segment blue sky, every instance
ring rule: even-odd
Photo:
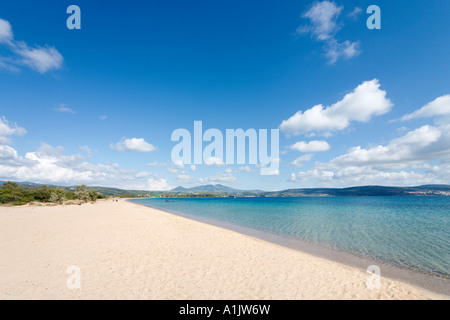
[[[210,183],[219,183],[242,189],[275,190],[302,187],[340,187],[375,184],[392,185],[412,185],[450,182],[450,85],[450,47],[449,0],[433,0],[433,5],[418,1],[296,1],[136,1],[101,4],[93,1],[13,1],[0,3],[0,179],[69,185],[82,183],[126,188],[158,190]],[[261,176],[257,167],[248,165],[194,166],[172,164],[170,155],[175,143],[170,141],[171,133],[178,128],[193,130],[194,120],[201,120],[205,129],[280,129],[280,165],[278,175]],[[381,8],[382,30],[368,30],[366,8],[373,3]],[[81,30],[67,30],[67,6],[75,4],[81,8]]]

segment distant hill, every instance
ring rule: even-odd
[[[219,184],[214,185],[210,184],[188,188],[180,186],[169,191],[122,190],[124,189],[93,186],[89,187],[98,191],[103,195],[112,196],[135,197],[225,197],[229,196],[242,197],[296,197],[319,196],[339,197],[342,196],[450,196],[450,185],[427,185],[411,187],[362,186],[346,188],[308,188],[290,189],[279,191],[245,190],[236,189]],[[26,188],[32,188],[43,185],[31,182],[17,182]],[[59,186],[67,190],[74,190],[76,186]],[[55,185],[47,185],[50,187],[58,187]],[[4,181],[0,181],[1,186]]]
[[[197,186],[189,188],[179,187],[172,189],[171,192],[206,192],[227,193],[231,194],[250,193],[261,193],[264,191],[258,190],[240,190],[229,187],[219,184],[214,185],[210,184],[209,185]]]
[[[431,195],[450,196],[450,185],[426,185],[428,186],[406,187],[397,187],[375,186],[362,186],[346,188],[320,188],[298,189],[292,189],[275,192],[270,192],[264,195],[267,196],[285,196],[289,197],[300,196],[410,196]]]
[[[156,192],[141,190],[126,190],[117,188],[113,188],[96,186],[89,186],[89,188],[96,190],[102,194],[108,196],[118,196],[141,197],[149,197],[157,195],[160,195],[165,192]],[[15,182],[27,189],[29,188],[33,188],[41,186],[46,185],[51,188],[59,187],[68,190],[74,191],[76,188],[76,186],[63,186],[47,184],[41,184],[30,182]],[[3,185],[4,181],[0,181],[0,186]]]

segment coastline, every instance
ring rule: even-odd
[[[246,299],[447,299],[448,297],[399,281],[383,277],[380,290],[368,290],[365,282],[370,275],[363,270],[248,235],[184,217],[121,200],[117,202],[106,201],[78,206],[0,208],[0,299]],[[67,290],[67,266],[78,265],[81,270],[81,290]]]
[[[264,230],[255,229],[224,221],[196,216],[181,212],[133,202],[133,199],[125,199],[131,203],[150,208],[192,220],[235,232],[284,247],[314,256],[335,262],[351,267],[359,269],[364,272],[370,265],[376,265],[380,267],[382,272],[382,277],[388,278],[396,281],[400,281],[418,288],[450,298],[450,279],[422,272],[423,271],[409,269],[394,265],[386,261],[375,259],[335,248],[329,247],[321,244],[293,238],[283,235]]]

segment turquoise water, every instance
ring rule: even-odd
[[[205,218],[277,234],[322,245],[373,259],[385,261],[401,267],[450,278],[450,197],[302,197],[300,198],[206,198],[172,199],[168,202],[164,199],[136,199],[131,202],[162,209],[170,212],[186,214],[194,217]]]

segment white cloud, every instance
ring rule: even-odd
[[[325,54],[328,59],[330,64],[334,64],[341,58],[349,59],[358,56],[360,53],[360,42],[355,42],[345,41],[341,43],[335,40],[330,40],[326,45],[326,54]]]
[[[358,7],[357,8],[356,6],[352,12],[348,14],[349,17],[355,19],[363,12],[362,8]]]
[[[16,150],[8,146],[2,146],[2,156],[0,159],[0,177],[20,181],[49,182],[68,182],[91,181],[96,177],[95,173],[89,170],[84,170],[81,163],[82,157],[79,155],[66,156],[62,154],[62,148],[54,148],[46,144],[42,144],[38,151],[26,153],[24,157],[19,156]],[[7,155],[9,159],[5,159]]]
[[[7,58],[0,56],[0,70],[4,70],[10,72],[18,73],[21,70],[12,64],[12,60],[9,58]]]
[[[137,178],[145,178],[151,176],[152,174],[146,171],[142,171],[144,172],[139,172],[134,176]]]
[[[256,172],[258,171],[253,169],[249,166],[242,166],[244,167],[240,167],[236,170],[239,172]]]
[[[370,81],[365,81],[339,101],[330,106],[326,107],[320,104],[313,107],[303,112],[299,111],[294,115],[288,119],[283,121],[280,126],[280,130],[289,135],[295,135],[308,133],[313,131],[320,132],[328,132],[342,130],[348,127],[352,121],[364,122],[368,122],[372,116],[378,115],[382,115],[390,111],[393,105],[391,101],[386,98],[386,91],[380,90],[379,80],[375,79]]]
[[[0,145],[0,160],[4,161],[7,160],[14,160],[18,159],[18,155],[16,150],[9,146],[4,145]]]
[[[337,6],[334,2],[328,1],[324,1],[320,2],[315,2],[311,8],[302,17],[309,20],[310,24],[301,26],[297,29],[297,33],[302,34],[311,34],[314,39],[324,43],[325,54],[330,64],[333,64],[342,57],[347,59],[355,57],[360,54],[359,42],[352,42],[348,40],[341,43],[336,39],[336,33],[342,28],[342,24],[337,23],[343,9],[343,6]]]
[[[148,172],[137,172],[133,169],[120,169],[119,165],[115,163],[107,163],[93,164],[85,161],[83,156],[78,154],[72,155],[64,155],[64,151],[62,147],[53,147],[47,144],[43,143],[37,151],[26,153],[24,157],[20,156],[16,150],[10,146],[0,145],[0,180],[27,181],[42,183],[73,185],[83,183],[90,185],[122,188],[127,189],[166,190],[171,188],[165,179],[155,176],[144,182],[138,180],[153,175]]]
[[[231,172],[225,172],[223,173],[218,173],[211,177],[205,178],[201,178],[199,179],[199,183],[204,184],[212,184],[231,183],[235,183],[238,179],[232,175]]]
[[[313,154],[306,154],[298,158],[291,162],[291,165],[295,167],[302,167],[304,163],[309,161],[313,158]]]
[[[75,114],[76,112],[72,109],[68,107],[64,104],[60,104],[56,109],[55,107],[55,111],[64,113],[68,113]]]
[[[101,121],[102,120],[107,120],[107,116],[105,115],[103,115],[99,117]]]
[[[196,167],[193,163],[190,167],[190,169],[193,173],[194,172],[196,171]]]
[[[10,42],[13,38],[12,28],[9,22],[5,20],[1,19],[0,20],[0,43],[6,43]]]
[[[10,141],[9,136],[15,135],[17,136],[21,136],[26,134],[26,130],[24,128],[20,127],[15,123],[12,123],[7,120],[3,115],[1,118],[0,116],[0,144],[8,144]]]
[[[64,59],[62,55],[53,47],[43,47],[31,48],[23,44],[14,50],[22,59],[22,63],[39,72],[40,73],[45,73],[51,70],[56,70],[61,68]]]
[[[173,165],[174,165],[179,169],[184,169],[184,165],[183,161],[179,160],[174,162],[173,161]]]
[[[114,149],[118,151],[125,152],[123,151],[144,152],[151,152],[156,150],[156,148],[151,144],[145,141],[144,138],[133,138],[129,139],[123,138],[119,143],[113,144],[110,145],[111,149]]]
[[[92,150],[86,145],[84,146],[80,146],[80,149],[84,151],[87,155],[90,158],[92,154]]]
[[[147,163],[147,166],[152,167],[157,167],[155,166],[164,167],[168,164],[164,163],[160,163],[157,161],[153,161],[155,162]]]
[[[210,166],[220,166],[224,165],[223,160],[217,157],[210,157],[206,159],[205,160],[205,165]]]
[[[168,170],[166,171],[172,174],[176,174],[178,173],[178,169],[176,167],[172,166],[169,167],[165,170]]]
[[[154,177],[156,178],[149,178],[148,181],[148,189],[152,191],[166,191],[171,189],[171,188],[167,182],[166,179],[158,177]]]
[[[450,160],[450,124],[442,124],[438,126],[425,125],[409,132],[398,138],[391,140],[388,144],[365,148],[358,146],[352,148],[345,154],[337,157],[326,163],[317,163],[313,169],[291,175],[289,181],[300,182],[313,182],[320,185],[334,186],[366,185],[371,184],[394,185],[413,185],[437,183],[449,184],[450,178],[450,172],[449,168]],[[430,161],[439,162],[433,166]]]
[[[0,19],[0,43],[6,46],[9,50],[11,57],[0,57],[0,68],[10,71],[18,71],[17,66],[25,65],[41,73],[45,73],[52,70],[57,70],[61,68],[64,60],[63,56],[59,52],[56,48],[47,46],[43,47],[38,46],[34,47],[28,46],[25,42],[14,40],[12,28],[8,21]]]
[[[450,156],[450,133],[444,133],[442,128],[425,125],[399,138],[393,140],[385,146],[381,145],[367,149],[362,148],[359,146],[350,149],[348,153],[332,160],[328,166],[336,168],[348,166],[357,166],[368,165],[377,169],[401,169],[407,167],[408,165],[430,160],[438,160]]]
[[[297,32],[303,33],[307,32],[312,34],[316,39],[321,41],[326,40],[332,38],[335,33],[341,28],[337,23],[337,20],[340,15],[342,11],[343,7],[338,7],[334,2],[326,1],[317,2],[302,16],[310,20],[310,25],[304,26],[299,28]]]
[[[180,170],[184,169],[184,164],[180,159],[179,161],[173,162],[170,165],[170,167],[166,168],[167,172],[171,173],[172,174],[177,174],[179,171]],[[192,168],[191,169],[192,171]]]
[[[314,186],[337,187],[342,187],[368,185],[403,186],[409,186],[438,183],[448,183],[448,180],[443,179],[437,175],[432,173],[422,173],[411,171],[395,171],[387,172],[378,170],[368,167],[348,167],[337,172],[315,169],[291,175],[289,181],[294,182],[311,183],[312,181]],[[442,172],[439,168],[438,172]]]
[[[329,150],[331,148],[329,144],[325,141],[312,141],[308,142],[300,141],[291,146],[290,147],[291,150],[294,150],[302,152],[307,153],[321,152]]]
[[[182,174],[178,175],[176,179],[181,182],[185,183],[189,183],[193,181],[192,177],[189,176],[185,174]]]
[[[412,119],[430,117],[446,115],[450,115],[450,95],[445,95],[435,99],[435,100],[427,104],[420,109],[410,114],[408,114],[402,117],[403,121]]]

